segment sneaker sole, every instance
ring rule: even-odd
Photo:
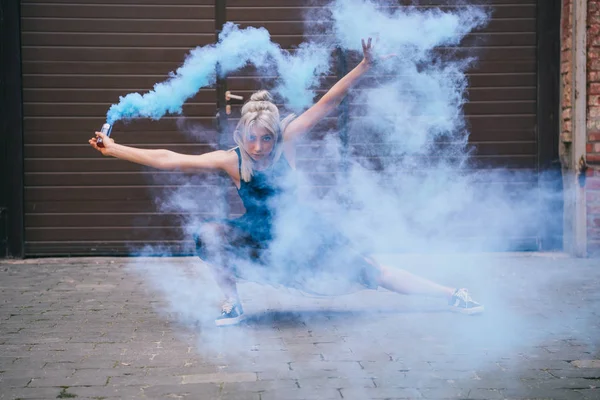
[[[236,325],[243,321],[245,319],[245,315],[243,314],[239,316],[234,318],[230,318],[215,320],[216,327],[217,326],[229,326]]]
[[[472,315],[479,314],[484,312],[484,307],[482,306],[470,308],[462,308],[454,306],[449,306],[450,311],[454,312],[468,315]]]

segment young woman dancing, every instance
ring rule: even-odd
[[[295,168],[295,147],[297,139],[305,134],[339,105],[347,93],[374,64],[370,38],[366,44],[363,40],[363,60],[337,83],[315,104],[299,116],[280,120],[279,112],[268,92],[259,90],[243,107],[240,120],[234,132],[234,140],[238,146],[228,151],[219,150],[199,155],[185,155],[162,149],[142,149],[121,145],[101,132],[95,132],[95,137],[89,140],[90,145],[102,154],[163,170],[195,171],[204,170],[222,170],[229,176],[236,187],[246,210],[244,216],[234,219],[208,221],[199,227],[195,239],[198,256],[208,264],[225,298],[216,324],[220,326],[237,324],[244,319],[244,312],[238,296],[236,280],[240,278],[296,288],[308,292],[323,294],[332,286],[374,289],[381,287],[399,293],[440,297],[447,301],[449,309],[467,314],[483,313],[484,307],[472,299],[466,289],[443,286],[399,269],[381,264],[373,259],[356,251],[349,240],[323,221],[318,214],[293,201],[293,182],[289,175]],[[285,251],[285,257],[278,257],[277,222],[288,211],[296,208],[301,209],[300,226],[310,238],[309,244],[303,243],[300,250]],[[102,146],[98,146],[98,137],[103,140]],[[285,261],[278,266],[276,260]]]

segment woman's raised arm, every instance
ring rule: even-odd
[[[283,134],[284,141],[294,140],[307,132],[338,106],[347,94],[349,89],[354,86],[365,73],[370,69],[373,64],[373,56],[372,52],[371,37],[366,44],[363,39],[362,43],[364,59],[358,65],[341,79],[314,105],[290,123]]]
[[[228,170],[232,161],[232,155],[228,152],[220,150],[207,153],[200,155],[186,155],[163,149],[143,149],[122,145],[115,143],[113,139],[100,132],[95,132],[96,137],[89,140],[90,145],[104,155],[163,170],[177,170],[187,172],[191,172],[201,170]],[[100,147],[97,142],[98,137],[102,137],[102,144]]]

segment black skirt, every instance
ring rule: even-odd
[[[335,295],[348,293],[367,288],[377,288],[379,271],[371,258],[356,251],[351,242],[321,215],[310,209],[297,207],[289,211],[295,214],[292,219],[282,215],[278,218],[248,213],[238,218],[213,220],[207,221],[195,238],[198,257],[211,264],[220,264],[231,271],[235,277],[253,282],[297,289],[303,292],[315,295]],[[216,246],[210,246],[215,240],[219,240]],[[209,226],[218,230],[204,229]],[[212,237],[213,232],[220,238]],[[285,221],[294,221],[293,225]]]

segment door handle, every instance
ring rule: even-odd
[[[237,95],[232,94],[230,91],[226,91],[225,93],[225,97],[226,101],[228,101],[232,99],[235,100],[240,100],[240,101],[244,100],[243,96]]]
[[[231,114],[231,106],[229,103],[230,100],[237,100],[242,101],[244,100],[243,96],[237,95],[232,94],[230,91],[226,91],[225,94],[225,99],[227,103],[225,109],[226,114],[229,115]]]

